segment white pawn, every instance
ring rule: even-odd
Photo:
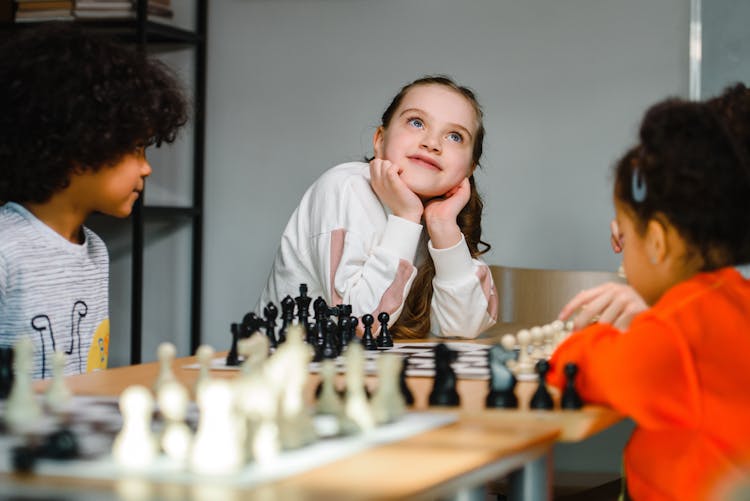
[[[244,462],[244,445],[245,441],[244,430],[238,426],[238,419],[234,412],[233,391],[229,382],[221,379],[212,379],[203,386],[198,397],[198,405],[200,414],[198,426],[190,455],[190,467],[193,472],[201,474],[220,475],[233,473],[240,469]]]
[[[544,352],[545,358],[550,358],[555,350],[555,342],[554,337],[555,331],[553,326],[551,323],[542,327],[542,330],[544,342]]]
[[[196,351],[196,356],[199,366],[199,373],[194,386],[194,393],[197,397],[201,385],[210,379],[211,362],[215,353],[214,348],[205,344],[198,347]]]
[[[375,420],[367,399],[364,387],[364,349],[360,343],[353,343],[348,346],[345,356],[346,366],[346,389],[344,429],[348,432],[363,432],[371,430],[375,427]]]
[[[157,355],[159,366],[159,373],[153,388],[155,394],[158,394],[161,386],[170,381],[175,381],[176,378],[172,370],[172,366],[176,353],[176,349],[175,345],[169,342],[162,342],[157,349]]]
[[[392,422],[401,417],[406,412],[406,403],[400,389],[400,375],[402,363],[401,356],[394,354],[383,353],[377,360],[378,376],[378,386],[376,391],[371,400],[371,405],[374,419],[377,424]]]
[[[152,395],[146,387],[139,385],[134,385],[127,388],[121,395],[119,401],[120,410],[123,420],[123,426],[114,441],[112,451],[114,461],[120,466],[131,469],[142,469],[148,467],[156,458],[158,451],[158,444],[151,431],[151,426],[154,407],[154,401]]]
[[[192,433],[185,420],[189,402],[189,397],[187,389],[177,381],[168,381],[162,385],[157,397],[159,409],[165,421],[165,427],[161,435],[160,444],[166,455],[180,465],[184,465],[188,457],[192,439]]]
[[[519,354],[518,362],[516,366],[517,374],[522,375],[533,375],[535,371],[534,363],[529,354],[529,345],[531,341],[531,335],[529,330],[523,329],[517,333],[516,338],[520,349]]]
[[[42,414],[40,406],[35,398],[32,384],[33,344],[29,338],[24,337],[17,342],[14,348],[14,381],[7,402],[4,416],[6,425],[15,432],[22,432],[33,427]]]
[[[66,359],[65,352],[55,351],[52,359],[53,367],[52,372],[53,376],[52,381],[45,394],[46,403],[51,412],[58,414],[67,410],[72,398],[72,392],[67,386],[64,377],[64,370]]]
[[[532,349],[531,356],[532,360],[537,361],[544,358],[544,351],[543,347],[544,339],[542,328],[538,326],[535,326],[530,329],[531,342],[532,344]]]
[[[501,340],[501,344],[504,349],[509,352],[513,352],[516,347],[516,337],[512,334],[509,333],[502,336]],[[518,363],[516,359],[510,359],[506,361],[506,366],[512,371],[514,371]]]

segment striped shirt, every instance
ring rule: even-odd
[[[52,352],[63,351],[66,355],[65,374],[76,374],[106,367],[109,341],[108,294],[108,255],[105,243],[93,232],[84,226],[84,243],[75,245],[57,233],[19,204],[9,202],[0,207],[0,345],[13,346],[20,337],[30,337],[34,344],[33,374],[34,379],[50,377],[52,373]]]

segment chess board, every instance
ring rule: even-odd
[[[385,352],[399,354],[406,358],[407,362],[406,375],[410,377],[435,377],[434,347],[440,343],[434,342],[408,343],[395,343],[393,348],[380,348],[376,351],[365,350],[365,374],[372,375],[377,374],[376,361],[379,354]],[[445,342],[445,344],[458,353],[457,360],[451,364],[459,379],[489,379],[489,371],[487,359],[489,345],[484,344],[461,342]],[[211,364],[211,370],[239,370],[240,366],[227,366],[225,358],[214,358]],[[346,369],[344,357],[340,356],[335,359],[338,372],[343,373]],[[315,373],[320,371],[321,363],[312,362],[309,368],[310,372]],[[199,369],[199,364],[191,364],[183,367],[190,369]]]
[[[249,487],[291,476],[352,455],[372,447],[394,442],[456,421],[456,414],[441,412],[410,412],[395,422],[379,426],[370,432],[351,435],[331,434],[331,416],[314,416],[314,423],[320,437],[316,442],[295,450],[283,451],[276,460],[264,464],[250,463],[234,474],[215,476],[192,473],[183,465],[176,464],[163,455],[145,470],[126,470],[114,463],[110,452],[115,436],[122,426],[117,397],[75,396],[69,408],[66,427],[78,437],[79,457],[67,460],[39,459],[33,470],[35,475],[92,479],[114,479],[124,477],[142,478],[151,481],[191,485],[215,483],[228,486]],[[24,444],[31,437],[41,440],[43,436],[61,428],[59,420],[50,416],[46,416],[25,436],[11,434],[4,430],[0,432],[0,474],[13,472],[12,448]],[[198,417],[198,407],[191,403],[186,420],[192,429],[196,428]],[[155,435],[164,427],[156,412],[153,427]],[[0,402],[0,416],[4,411],[4,402]]]

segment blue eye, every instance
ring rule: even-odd
[[[417,118],[410,118],[407,123],[411,125],[416,128],[420,129],[424,127],[424,125],[421,119]]]
[[[461,143],[463,142],[463,138],[460,134],[453,132],[446,136],[452,141],[457,143]]]

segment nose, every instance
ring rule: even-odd
[[[146,177],[150,176],[152,172],[152,166],[151,168],[149,161],[144,158],[141,165],[141,177],[145,178]]]
[[[441,144],[440,137],[436,134],[429,131],[426,131],[423,135],[421,143],[421,146],[429,151],[435,152],[437,153],[441,151]]]

